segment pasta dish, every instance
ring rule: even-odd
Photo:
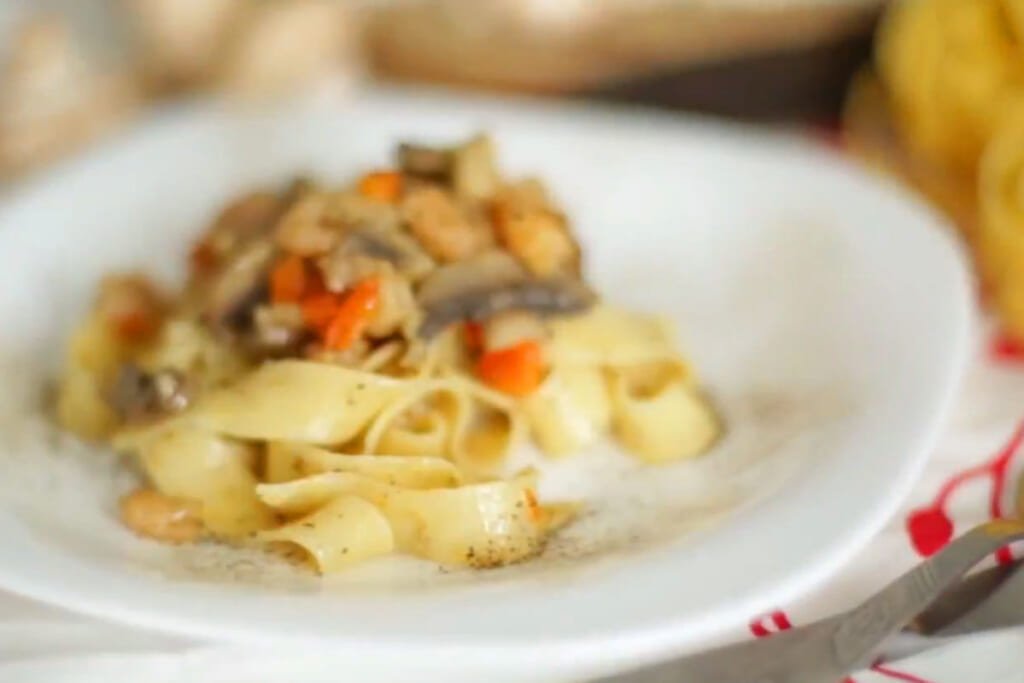
[[[505,455],[523,438],[552,458],[576,453],[609,434],[642,462],[661,463],[702,453],[716,440],[720,426],[664,321],[603,305],[583,280],[581,250],[565,217],[540,181],[502,178],[489,137],[479,136],[452,148],[399,144],[392,169],[370,172],[337,189],[299,178],[280,190],[247,193],[228,204],[193,244],[185,285],[172,293],[140,273],[107,275],[100,284],[94,306],[69,339],[56,404],[57,419],[65,429],[129,455],[146,483],[120,500],[121,520],[140,535],[171,543],[213,540],[286,552],[327,574],[380,555],[401,552],[446,565],[493,567],[528,559],[581,509],[577,501],[539,501],[537,470],[510,471]]]

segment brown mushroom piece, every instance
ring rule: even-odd
[[[460,320],[484,320],[502,312],[515,310],[530,311],[542,316],[583,312],[593,304],[594,296],[578,279],[563,277],[542,279],[531,276],[511,255],[498,251],[490,251],[468,260],[440,267],[424,280],[418,292],[418,300],[425,313],[419,332],[420,337],[431,338],[451,324]]]
[[[246,241],[267,233],[277,221],[285,207],[284,202],[275,194],[268,192],[253,192],[244,195],[226,206],[219,213],[202,239],[202,244],[211,252],[209,256],[219,262]]]
[[[252,333],[244,336],[242,340],[257,356],[282,357],[295,353],[307,339],[307,330],[301,309],[296,303],[262,304],[256,307],[252,316]]]
[[[397,165],[404,174],[422,179],[445,183],[450,181],[454,160],[454,153],[448,149],[431,147],[409,143],[401,143],[397,149]]]
[[[171,369],[148,372],[131,363],[125,363],[120,367],[109,397],[110,405],[121,418],[129,422],[151,419],[178,412],[185,409],[189,404],[191,398],[186,377],[178,371]]]
[[[256,306],[266,299],[268,291],[268,275],[273,262],[275,249],[268,239],[254,241],[245,247],[218,272],[206,295],[203,311],[204,320],[216,330],[224,332],[242,332],[251,325],[252,313]]]

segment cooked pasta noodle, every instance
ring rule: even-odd
[[[529,424],[532,437],[544,452],[554,457],[577,452],[607,433],[611,422],[612,408],[607,385],[606,370],[599,365],[568,366],[553,368],[545,382],[532,394],[523,401],[523,412]]]
[[[367,431],[363,447],[367,453],[393,453],[403,455],[415,455],[444,453],[474,478],[495,475],[518,430],[515,403],[479,385],[454,377],[415,383],[401,400],[395,402],[382,411]],[[435,446],[438,441],[442,444],[441,450],[428,451],[423,449]]]
[[[478,567],[497,566],[519,561],[536,553],[547,531],[542,514],[526,484],[512,480],[452,488],[420,491],[404,490],[388,495],[383,507],[392,523],[398,547],[406,552],[445,564],[464,564]]]
[[[243,439],[272,441],[281,440],[330,445],[343,443],[359,434],[379,411],[403,393],[402,381],[375,374],[359,372],[332,365],[302,361],[280,361],[265,364],[237,382],[209,394],[198,402],[189,417],[198,426],[213,432]]]
[[[315,512],[275,529],[262,532],[259,536],[260,540],[270,543],[288,543],[303,548],[319,572],[333,572],[376,556],[390,553],[394,548],[394,539],[391,526],[378,507],[360,498],[349,496],[339,496],[327,502]]]
[[[56,411],[58,419],[68,429],[88,439],[103,439],[117,428],[117,414],[105,399],[104,388],[109,383],[123,355],[122,346],[109,326],[98,315],[92,315],[81,324],[69,341],[65,362],[65,370],[60,383]]]
[[[208,432],[184,428],[170,428],[148,440],[140,451],[140,458],[144,471],[157,489],[168,495],[201,503],[201,519],[212,533],[229,538],[238,537],[272,526],[275,521],[273,514],[259,499],[255,490],[257,479],[251,468],[251,454],[252,446],[224,438]]]
[[[320,507],[332,499],[342,495],[354,495],[365,499],[376,504],[381,504],[396,487],[352,472],[327,472],[295,479],[284,482],[259,484],[256,488],[257,495],[265,504],[285,515],[292,516],[310,512]]]
[[[331,472],[344,472],[356,474],[394,486],[409,488],[431,488],[457,486],[463,481],[460,471],[449,461],[439,457],[421,456],[359,455],[344,454],[301,445],[295,449],[294,456],[303,475]]]
[[[705,451],[718,435],[719,430],[716,419],[706,403],[696,395],[677,365],[666,363],[651,363],[643,365],[613,369],[610,382],[614,429],[623,444],[642,459],[652,462],[695,456]]]
[[[560,365],[620,366],[659,360],[671,360],[683,364],[670,328],[664,320],[625,311],[608,306],[597,306],[586,315],[572,317],[551,321],[553,362]]]
[[[294,182],[285,192],[247,194],[223,211],[195,247],[189,283],[173,297],[135,276],[107,281],[94,310],[70,340],[56,413],[64,427],[137,457],[150,488],[126,498],[134,529],[142,530],[139,511],[147,500],[190,515],[187,526],[147,534],[153,538],[205,537],[296,550],[319,572],[332,572],[393,550],[447,565],[489,567],[521,561],[539,552],[552,532],[571,521],[581,503],[537,500],[538,472],[530,468],[508,477],[506,457],[526,433],[548,455],[576,453],[611,432],[642,461],[663,462],[705,451],[718,434],[718,422],[704,402],[665,322],[598,304],[581,279],[578,247],[564,218],[536,183],[495,183],[488,141],[479,138],[453,151],[415,153],[403,147],[400,171],[368,174],[350,188],[329,192],[309,182]],[[475,170],[448,167],[468,159]],[[482,171],[488,183],[473,180]]]

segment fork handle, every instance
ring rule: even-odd
[[[870,664],[870,658],[878,644],[898,632],[926,609],[943,592],[952,586],[983,559],[1009,543],[1024,539],[1024,522],[1013,520],[994,520],[977,527],[955,540],[939,553],[899,578],[877,594],[849,612],[841,619],[833,639],[837,662],[849,670],[855,670]]]

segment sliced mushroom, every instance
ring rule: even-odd
[[[244,195],[225,207],[216,218],[201,242],[211,252],[209,256],[218,261],[226,256],[247,240],[267,233],[279,218],[286,205],[278,196],[269,192],[253,192]]]
[[[584,311],[594,302],[593,294],[578,280],[570,278],[540,279],[532,277],[511,255],[498,251],[490,251],[475,258],[442,267],[433,272],[422,284],[418,293],[418,299],[425,312],[425,318],[419,329],[420,336],[430,338],[454,322],[465,319],[484,320],[499,313],[514,310],[531,311],[543,316]]]
[[[258,305],[253,314],[253,329],[250,341],[254,351],[262,355],[278,357],[290,354],[299,349],[306,339],[307,331],[301,309],[295,304]]]
[[[437,148],[408,143],[401,143],[397,150],[397,157],[398,165],[403,173],[415,177],[442,182],[449,182],[454,162],[454,155],[451,149]]]
[[[185,376],[176,370],[166,369],[150,373],[142,370],[131,362],[121,365],[110,396],[110,404],[121,418],[129,422],[151,419],[182,411],[189,405],[191,399]]]
[[[250,325],[253,309],[267,297],[268,286],[267,281],[274,255],[274,246],[267,240],[259,240],[248,245],[217,274],[207,293],[203,312],[204,318],[214,329],[235,332],[242,331]]]

